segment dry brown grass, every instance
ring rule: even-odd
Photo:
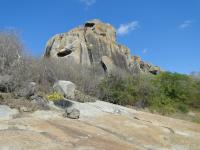
[[[8,93],[0,93],[0,105],[6,105],[10,107],[11,108],[17,109],[19,110],[24,107],[30,112],[35,111],[39,109],[41,109],[43,108],[38,105],[33,103],[30,103],[32,102],[28,100],[23,98],[15,98],[12,94]]]

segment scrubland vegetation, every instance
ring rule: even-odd
[[[40,59],[25,55],[25,49],[23,45],[16,34],[12,32],[0,32],[0,76],[7,75],[12,76],[12,81],[8,84],[6,89],[0,88],[1,92],[8,92],[12,93],[19,89],[24,84],[28,82],[36,82],[38,86],[38,91],[42,92],[49,96],[49,99],[55,100],[59,95],[52,94],[52,86],[55,81],[60,80],[68,80],[74,82],[79,90],[89,95],[97,97],[102,100],[126,106],[134,106],[142,108],[148,108],[153,112],[157,112],[163,114],[171,114],[177,112],[187,113],[191,109],[200,109],[200,79],[198,75],[194,76],[168,72],[163,72],[158,75],[154,75],[139,73],[134,74],[136,75],[131,75],[124,70],[117,70],[110,74],[102,76],[101,69],[95,66],[90,68],[70,63],[67,64],[61,60],[54,60]]]
[[[151,111],[155,111],[164,114],[168,114],[173,113],[178,111],[185,113],[191,108],[200,108],[200,80],[195,79],[191,76],[168,72],[163,72],[156,76],[148,75],[138,75],[130,77],[122,78],[117,77],[112,75],[108,77],[104,80],[100,86],[102,93],[102,99],[111,102],[118,104],[125,105],[135,105],[141,107],[148,107]]]

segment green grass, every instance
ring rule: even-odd
[[[200,124],[200,118],[196,118],[192,120],[194,121],[192,122]]]

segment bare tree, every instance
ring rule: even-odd
[[[23,48],[22,44],[19,39],[16,32],[10,31],[0,31],[0,73],[2,74],[9,73],[12,69],[14,67],[20,63],[22,55]]]

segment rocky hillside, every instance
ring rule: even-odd
[[[132,72],[140,71],[141,72],[149,72],[153,74],[156,74],[160,72],[160,68],[158,67],[142,61],[140,57],[135,56],[131,56],[130,50],[125,46],[117,43],[116,38],[116,31],[114,27],[109,24],[101,22],[101,21],[96,19],[91,21],[87,21],[84,25],[77,27],[66,33],[57,34],[48,41],[46,46],[45,57],[50,58],[57,58],[83,65],[89,66],[94,65],[98,65],[102,67],[105,72],[109,72],[116,67]]]
[[[199,79],[190,77],[190,76],[167,72],[160,72],[160,68],[144,62],[138,56],[131,56],[130,51],[127,47],[121,45],[116,42],[116,30],[110,25],[97,20],[93,20],[85,23],[85,24],[66,33],[55,35],[47,44],[46,51],[44,57],[48,59],[40,60],[23,56],[23,49],[16,36],[9,33],[0,33],[0,125],[0,150],[98,150],[200,150],[200,126],[194,123],[177,119],[161,116],[157,114],[168,114],[177,113],[177,118],[181,118],[198,123],[200,123],[199,113],[200,103],[199,99],[200,83]],[[99,69],[104,73],[113,73],[109,76],[99,76]],[[158,113],[152,115],[150,112]],[[159,75],[150,75],[159,73]],[[133,75],[136,72],[140,73]]]

